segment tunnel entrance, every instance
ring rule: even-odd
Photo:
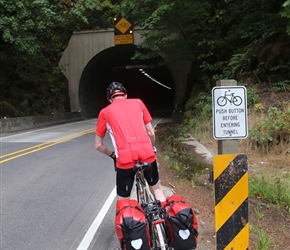
[[[170,115],[172,111],[174,103],[174,97],[175,89],[171,72],[169,68],[163,65],[164,60],[161,56],[153,59],[137,61],[132,60],[136,50],[136,45],[121,45],[106,49],[94,56],[85,67],[80,80],[79,89],[79,96],[81,111],[85,118],[93,118],[97,117],[101,109],[108,105],[106,97],[106,87],[113,81],[121,82],[126,88],[128,92],[128,98],[140,98],[148,108],[152,115]]]

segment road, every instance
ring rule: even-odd
[[[5,250],[84,250],[88,249],[101,250],[113,250],[118,246],[115,234],[114,222],[115,206],[115,175],[111,158],[97,152],[94,148],[94,135],[96,119],[72,123],[1,137],[1,157],[0,161],[1,171],[1,216],[0,249]],[[105,137],[105,144],[111,145],[109,137]]]

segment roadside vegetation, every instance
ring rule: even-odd
[[[139,27],[141,34],[144,38],[144,42],[139,46],[134,59],[139,60],[150,58],[163,54],[167,51],[176,51],[176,58],[172,58],[172,63],[185,60],[192,62],[186,98],[191,99],[190,90],[195,90],[191,93],[202,98],[210,98],[201,94],[212,86],[216,80],[227,79],[246,79],[247,84],[259,83],[276,91],[289,89],[290,73],[290,0],[265,1],[257,0],[245,0],[241,1],[225,0],[209,0],[199,1],[185,0],[181,1],[171,0],[97,0],[22,1],[15,3],[9,0],[0,0],[0,10],[1,14],[0,27],[1,40],[0,44],[1,52],[0,61],[2,66],[0,70],[0,105],[1,117],[12,117],[32,115],[39,115],[70,111],[67,81],[61,72],[67,65],[59,65],[59,61],[64,50],[67,46],[71,36],[75,31],[96,30],[114,28],[114,17],[122,16],[129,20],[135,27]],[[176,104],[180,109],[184,109],[184,103],[181,99]]]
[[[256,249],[281,249],[282,246],[277,243],[279,232],[277,231],[274,235],[269,233],[267,226],[271,224],[272,229],[275,228],[271,222],[274,218],[264,218],[270,204],[275,206],[276,211],[286,211],[286,216],[284,226],[284,230],[289,232],[290,228],[287,222],[290,218],[290,101],[290,89],[267,89],[258,83],[247,87],[248,97],[248,114],[249,136],[245,139],[239,141],[239,153],[246,153],[248,157],[249,179],[249,197],[255,200],[254,217],[259,221],[267,221],[266,227],[250,224],[250,231],[255,240],[254,244]],[[212,167],[204,162],[200,156],[190,153],[194,150],[189,148],[183,142],[190,137],[194,137],[209,149],[217,149],[217,142],[213,137],[211,91],[200,93],[194,98],[189,99],[186,105],[184,122],[177,124],[166,124],[157,128],[160,147],[166,153],[163,157],[166,166],[175,171],[178,176],[189,180],[193,186],[203,186],[212,190],[214,186],[204,185],[205,178],[199,177],[206,175]]]
[[[136,27],[140,27],[141,33],[145,40],[138,48],[134,59],[139,60],[155,57],[169,50],[175,52],[177,47],[181,49],[171,63],[184,60],[192,62],[186,93],[186,103],[181,101],[175,104],[184,111],[184,120],[182,124],[168,125],[160,130],[162,145],[168,153],[164,157],[164,161],[182,177],[190,180],[192,186],[199,185],[198,176],[205,174],[210,170],[211,166],[203,162],[199,158],[188,154],[188,146],[182,143],[190,134],[209,148],[216,148],[216,142],[212,136],[212,111],[211,90],[217,80],[234,79],[247,88],[249,134],[247,138],[239,141],[239,151],[248,154],[250,178],[250,196],[276,204],[277,209],[290,209],[289,165],[290,161],[290,35],[290,0],[265,1],[259,0],[245,0],[241,1],[225,0],[182,1],[170,0],[97,0],[22,1],[0,0],[0,40],[0,107],[1,117],[15,117],[31,115],[39,115],[70,111],[67,81],[62,74],[63,66],[57,65],[74,31],[95,30],[114,28],[114,16],[124,16]],[[255,249],[280,249],[273,245],[273,236],[269,236],[266,230],[259,228],[250,229],[257,235]],[[263,219],[263,209],[258,205],[256,211],[257,218]],[[289,230],[289,226],[285,225],[285,230]]]
[[[260,84],[248,86],[248,113],[249,135],[247,138],[239,141],[239,149],[240,153],[246,153],[249,158],[249,167],[259,171],[253,172],[252,180],[250,184],[252,195],[260,195],[266,198],[270,201],[290,208],[290,181],[289,183],[290,156],[290,85],[286,89],[266,88]],[[182,134],[193,134],[198,140],[212,148],[216,143],[212,136],[212,123],[211,92],[198,94],[197,98],[192,98],[187,102],[184,122],[179,128]],[[272,192],[272,195],[265,193]]]
[[[282,89],[278,92],[272,92],[272,90],[264,92],[265,89],[257,89],[257,86],[248,88],[248,112],[249,136],[245,139],[239,140],[239,153],[247,153],[249,163],[250,179],[249,185],[250,191],[250,196],[263,198],[276,204],[280,207],[285,207],[290,213],[290,124],[290,89],[286,90]],[[161,136],[160,142],[166,151],[170,150],[170,154],[165,156],[165,161],[178,172],[188,178],[194,178],[195,175],[205,174],[208,169],[208,164],[199,162],[198,158],[187,154],[186,145],[182,145],[181,142],[192,136],[209,148],[217,148],[217,143],[212,134],[213,129],[212,118],[211,92],[198,93],[200,94],[195,98],[189,99],[186,105],[185,116],[183,123],[177,125],[169,123],[159,136]],[[263,91],[264,99],[260,96],[259,91]]]

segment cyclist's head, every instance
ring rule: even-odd
[[[108,101],[114,97],[120,95],[127,95],[127,91],[125,87],[121,84],[123,83],[116,82],[112,82],[107,88],[107,97]]]

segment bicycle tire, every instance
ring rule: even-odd
[[[156,224],[155,226],[156,230],[156,234],[158,243],[160,250],[166,250],[167,246],[166,242],[165,241],[164,236],[166,237],[164,229],[162,228],[163,226],[159,224]]]
[[[141,204],[140,191],[140,187],[137,183],[136,185],[136,191],[137,201],[140,205]]]

